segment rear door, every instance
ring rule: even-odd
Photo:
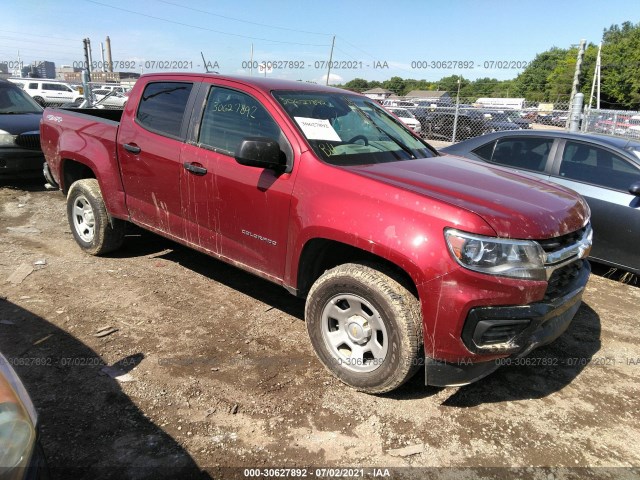
[[[615,152],[604,147],[577,141],[567,140],[562,142],[559,148],[551,180],[574,190],[584,196],[591,208],[594,233],[594,243],[590,257],[638,271],[640,270],[640,250],[637,245],[640,234],[640,197],[630,194],[628,189],[635,182],[640,181],[640,167]]]
[[[181,77],[180,81],[169,80],[155,81],[151,80],[145,85],[134,116],[125,111],[118,132],[118,157],[121,165],[122,177],[128,210],[133,221],[146,227],[180,239],[184,238],[184,230],[180,186],[180,176],[183,169],[180,159],[181,152],[184,147],[189,117],[196,92],[199,79],[189,80],[189,77]]]

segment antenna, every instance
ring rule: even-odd
[[[206,73],[210,73],[208,69],[208,66],[202,51],[201,50],[201,55],[203,60]]]

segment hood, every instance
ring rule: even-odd
[[[39,132],[39,126],[42,116],[42,112],[36,113],[12,114],[0,114],[0,130],[3,130],[13,135],[18,135],[27,132]]]
[[[566,188],[501,168],[454,156],[443,156],[412,161],[403,161],[363,166],[347,167],[352,172],[465,209],[478,215],[490,225],[499,237],[523,239],[545,239],[563,235],[583,227],[589,216],[589,209],[585,201],[576,193]]]

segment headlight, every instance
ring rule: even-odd
[[[3,130],[0,130],[0,147],[8,147],[15,146],[15,136]]]
[[[445,229],[445,236],[450,252],[458,263],[464,267],[478,272],[515,278],[537,280],[546,280],[546,275],[544,264],[544,252],[542,248],[537,242],[531,241],[503,239],[472,234],[452,229]]]
[[[30,406],[25,404],[17,394],[16,390],[24,390],[20,381],[11,368],[4,357],[0,354],[0,478],[21,478],[25,468],[30,460],[34,448],[36,437],[35,428],[32,419],[27,410]],[[27,396],[26,402],[31,403]]]

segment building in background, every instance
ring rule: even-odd
[[[121,84],[134,83],[140,76],[140,74],[135,72],[111,72],[93,71],[91,74],[91,81],[99,83],[117,83]],[[66,71],[62,73],[62,79],[67,82],[72,83],[82,83],[82,71],[72,71],[66,72]]]
[[[25,78],[39,78],[56,79],[56,70],[54,62],[46,61],[34,61],[33,63],[22,68],[21,72],[21,76]]]
[[[8,68],[8,64],[6,63],[0,63],[0,78],[1,78],[5,79],[10,77],[11,75]]]
[[[362,94],[374,100],[383,101],[391,96],[393,93],[393,91],[382,88],[374,88],[369,90],[362,92]]]
[[[56,69],[56,78],[60,80],[64,80],[67,81],[66,77],[65,79],[65,74],[82,72],[81,71],[82,69],[74,67],[67,65],[62,65],[62,66]]]

